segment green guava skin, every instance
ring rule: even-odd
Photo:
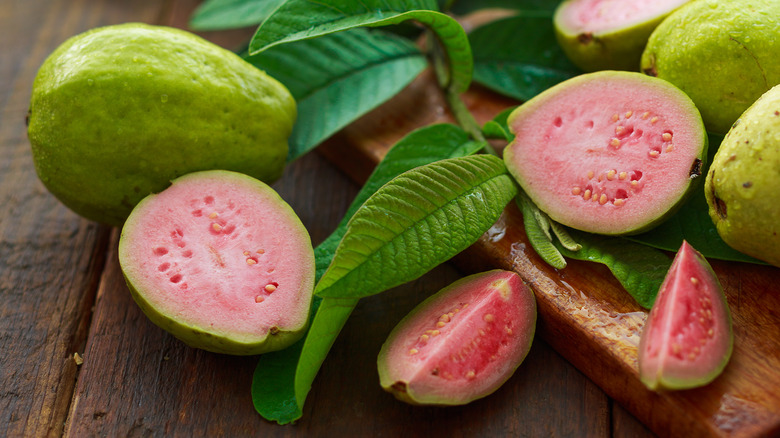
[[[672,14],[652,33],[641,59],[641,68],[643,72],[669,81],[688,94],[698,107],[708,131],[724,135],[744,111],[765,92],[780,81],[780,3],[776,0],[695,0],[683,6]]]
[[[48,190],[73,211],[89,219],[111,225],[121,225],[133,207],[147,194],[161,191],[176,177],[198,170],[221,169],[237,171],[269,183],[279,178],[283,172],[288,149],[287,141],[297,114],[295,101],[283,85],[235,54],[188,32],[172,28],[135,23],[130,23],[94,29],[70,38],[54,51],[41,66],[33,84],[28,130],[35,167],[39,177]]]
[[[780,85],[774,87],[753,104],[737,121],[725,137],[713,160],[705,181],[705,194],[709,208],[709,214],[723,240],[734,249],[774,265],[780,267]]]
[[[655,29],[671,12],[654,17],[647,21],[628,27],[597,33],[584,33],[566,27],[561,20],[562,11],[575,0],[568,0],[561,3],[556,10],[553,18],[557,41],[564,52],[573,64],[585,72],[593,72],[603,70],[613,70],[638,71],[642,54],[650,36]]]

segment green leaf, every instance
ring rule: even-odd
[[[536,212],[540,212],[528,197],[520,191],[516,198],[516,202],[520,208],[523,216],[524,229],[531,245],[535,252],[548,264],[557,269],[561,269],[565,268],[567,264],[563,256],[553,243],[549,230],[545,229],[545,225],[538,221]],[[546,226],[549,227],[549,221]]]
[[[286,0],[207,0],[199,5],[190,18],[189,26],[195,31],[205,31],[231,29],[258,25]]]
[[[454,125],[448,124],[439,124],[421,128],[409,134],[389,150],[384,159],[380,162],[354,199],[336,230],[315,249],[316,268],[318,280],[327,269],[346,230],[348,222],[361,205],[383,185],[402,173],[417,167],[429,164],[438,160],[471,155],[484,147],[484,143],[471,140],[466,132]]]
[[[672,259],[661,251],[644,245],[633,242],[621,237],[611,237],[581,232],[569,229],[569,231],[576,242],[582,245],[581,249],[575,252],[567,249],[558,242],[557,246],[560,252],[567,257],[575,259],[595,262],[605,264],[615,277],[640,306],[647,309],[651,308],[656,295],[671,264]]]
[[[323,297],[355,298],[375,294],[414,279],[460,252],[477,240],[497,219],[506,205],[516,195],[517,190],[501,159],[491,155],[476,155],[443,160],[405,172],[378,190],[353,216],[331,264],[315,289],[315,293]]]
[[[253,377],[252,388],[253,401],[256,409],[264,418],[284,424],[294,421],[301,417],[304,401],[314,379],[329,350],[359,299],[320,298],[315,296],[312,312],[312,322],[306,337],[287,349],[262,356]],[[321,277],[332,259],[339,242],[345,233],[348,221],[358,209],[377,189],[396,176],[408,170],[446,158],[470,155],[483,147],[482,143],[471,141],[463,130],[453,125],[443,124],[422,128],[409,134],[390,149],[351,204],[337,229],[323,242],[315,248],[317,279]]]
[[[257,55],[246,57],[248,61],[286,85],[298,103],[298,117],[291,136],[288,160],[294,160],[319,145],[322,141],[395,95],[413,80],[427,65],[426,59],[416,46],[405,39],[385,32],[355,29],[348,31],[274,47]]]
[[[512,9],[527,12],[534,12],[548,17],[552,17],[554,10],[562,0],[456,0],[452,8],[452,12],[459,14],[464,14],[481,9],[491,8]]]
[[[525,101],[554,85],[581,73],[568,59],[557,42],[551,18],[523,14],[510,17],[489,23],[474,30],[469,36],[474,56],[474,81],[505,95]]]
[[[766,263],[737,251],[730,247],[723,241],[709,215],[708,207],[704,193],[704,179],[708,169],[708,164],[703,168],[701,180],[688,201],[671,218],[649,231],[638,235],[628,237],[630,240],[660,249],[676,252],[685,240],[698,251],[707,258],[761,264]],[[709,134],[708,158],[707,163],[711,163],[712,159],[718,148],[723,136],[715,134]]]
[[[416,20],[431,29],[445,48],[448,56],[451,76],[450,83],[445,85],[459,92],[465,91],[470,84],[473,65],[468,38],[459,23],[447,15],[437,12],[437,3],[433,0],[364,0],[359,2],[351,0],[331,0],[325,1],[303,0],[288,0],[261,24],[250,43],[250,54],[255,54],[279,44],[313,38],[358,27],[374,27],[398,24],[408,20]]]

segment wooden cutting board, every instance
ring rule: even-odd
[[[511,203],[495,225],[474,245],[454,260],[461,267],[469,272],[497,268],[516,270],[535,291],[539,313],[539,333],[557,351],[660,436],[780,436],[780,268],[732,262],[711,261],[726,294],[734,322],[735,344],[733,355],[723,374],[707,387],[675,392],[648,391],[638,379],[637,351],[640,334],[647,315],[623,289],[606,268],[599,264],[571,260],[566,268],[557,270],[544,263],[532,250],[523,229],[521,213]],[[325,143],[319,150],[358,182],[362,182],[391,146],[406,133],[418,127],[452,120],[431,73],[425,72],[396,97],[351,125]],[[462,97],[479,122],[484,123],[500,111],[518,103],[475,86]]]

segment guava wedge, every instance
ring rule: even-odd
[[[699,108],[708,131],[724,135],[744,111],[765,92],[780,82],[780,2],[776,0],[695,0],[679,8],[660,24],[651,35],[641,59],[641,72],[667,80],[687,93]]]
[[[709,209],[709,214],[721,238],[732,248],[776,266],[780,268],[780,85],[775,85],[745,111],[726,135],[715,155],[705,180],[705,194]]]
[[[173,28],[136,23],[128,23],[93,29],[70,38],[49,55],[35,76],[30,105],[28,132],[35,168],[45,187],[67,207],[86,218],[111,225],[120,226],[136,203],[149,194],[163,190],[172,179],[190,172],[213,169],[238,171],[270,183],[279,178],[285,166],[289,138],[296,115],[296,104],[288,90],[279,82],[234,54],[191,33]]]
[[[306,326],[313,292],[315,267],[312,245],[307,231],[293,210],[265,183],[240,173],[215,170],[191,173],[174,180],[170,187],[159,193],[147,196],[133,210],[122,228],[118,251],[120,265],[133,298],[152,322],[191,346],[214,352],[238,355],[252,355],[285,348],[301,337]]]
[[[533,339],[536,321],[536,302],[532,292],[515,272],[494,270],[465,277],[444,288],[421,303],[399,322],[381,348],[377,361],[381,386],[400,400],[414,405],[462,405],[491,394],[509,379],[528,353]]]
[[[603,71],[578,76],[558,84],[521,105],[509,115],[508,125],[515,138],[504,150],[504,159],[508,169],[535,204],[557,222],[586,232],[613,235],[638,233],[657,225],[682,204],[700,174],[707,147],[707,137],[698,111],[687,96],[668,82],[633,72]]]
[[[585,71],[590,72],[601,70],[619,70],[638,71],[642,53],[653,30],[673,11],[690,0],[568,0],[561,3],[557,8],[554,15],[554,24],[558,41],[563,50],[574,64]]]
[[[651,390],[665,389],[672,390],[687,389],[706,385],[720,375],[730,359],[733,346],[732,322],[728,305],[719,281],[705,258],[684,240],[676,255],[650,311],[641,335],[638,355],[640,380]]]

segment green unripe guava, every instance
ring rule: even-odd
[[[713,160],[705,182],[705,193],[709,208],[709,213],[722,239],[729,245],[737,250],[780,267],[780,84],[766,93],[741,116],[723,140]]]
[[[36,170],[42,182],[60,201],[77,213],[92,220],[113,225],[121,225],[133,207],[148,194],[161,191],[176,177],[198,170],[223,169],[240,172],[270,183],[281,177],[287,156],[288,140],[296,115],[295,101],[283,85],[235,54],[188,32],[172,28],[135,23],[128,23],[90,30],[67,40],[48,57],[39,70],[33,85],[28,130]]]
[[[780,0],[694,0],[674,12],[661,23],[651,35],[641,61],[641,70],[647,74],[670,81],[689,95],[700,111],[708,131],[724,134],[728,131],[734,121],[760,96],[780,81]]]

